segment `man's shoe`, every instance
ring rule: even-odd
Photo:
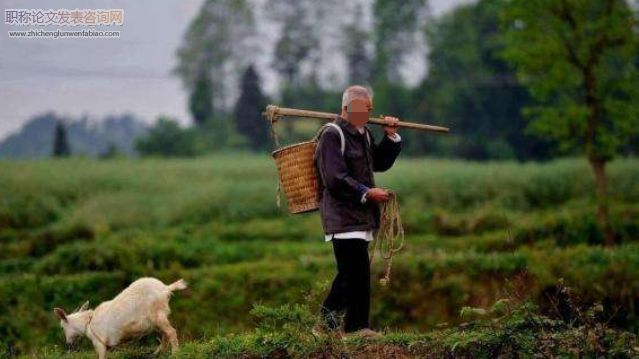
[[[324,325],[320,324],[316,324],[312,329],[311,332],[314,337],[317,338],[328,335],[330,332],[328,328]]]
[[[372,330],[368,328],[364,328],[354,332],[348,333],[349,338],[350,337],[355,337],[368,339],[371,338],[377,338],[382,336],[382,334],[378,332]]]
[[[329,329],[326,325],[318,324],[313,327],[311,331],[312,335],[316,338],[319,338],[325,336],[333,335],[337,338],[340,339],[344,337],[346,337],[345,336],[344,332],[340,329],[333,330]]]

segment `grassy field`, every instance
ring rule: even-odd
[[[490,308],[501,299],[513,296],[513,283],[534,303],[541,322],[555,322],[550,295],[558,292],[560,277],[583,308],[601,302],[599,315],[616,335],[606,346],[622,357],[632,357],[639,324],[639,160],[619,160],[609,165],[611,210],[621,244],[605,248],[596,225],[592,175],[584,160],[564,160],[543,164],[453,162],[427,159],[401,159],[392,171],[378,175],[378,185],[394,189],[399,197],[408,246],[394,261],[393,278],[388,288],[373,284],[372,324],[390,334],[372,347],[353,341],[348,343],[311,340],[307,330],[334,272],[331,246],[323,242],[318,213],[291,216],[275,206],[277,179],[274,163],[266,156],[224,155],[192,160],[120,160],[98,161],[79,159],[0,163],[0,356],[29,355],[40,358],[68,357],[61,348],[64,338],[51,308],[58,305],[70,311],[88,299],[94,305],[111,298],[138,276],[155,276],[167,282],[184,277],[192,287],[171,300],[172,318],[185,345],[181,358],[289,356],[317,357],[381,355],[370,350],[387,350],[385,356],[443,357],[490,357],[496,347],[523,351],[545,333],[523,325],[526,316],[508,316],[489,328],[471,323],[459,313],[465,307],[488,310],[488,323],[497,322]],[[305,308],[299,316],[277,327],[263,324],[259,314],[281,306],[298,304]],[[147,357],[157,342],[152,337],[120,351],[116,357]],[[580,340],[570,327],[555,323],[549,331],[565,339],[557,350],[572,350],[569,344]],[[93,355],[85,342],[69,358],[89,358]],[[373,275],[380,278],[383,268],[377,261]],[[508,346],[494,338],[514,337]],[[538,333],[519,337],[515,333]]]

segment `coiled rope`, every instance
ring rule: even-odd
[[[391,196],[390,200],[381,204],[380,213],[380,227],[376,232],[372,251],[369,255],[370,263],[372,267],[376,252],[378,252],[380,257],[386,261],[386,269],[384,277],[379,280],[381,286],[386,286],[390,281],[392,269],[392,263],[394,254],[402,250],[404,246],[404,230],[402,224],[397,197],[392,191],[388,191]]]

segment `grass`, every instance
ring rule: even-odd
[[[619,359],[636,357],[639,353],[636,337],[587,320],[587,315],[583,316],[584,322],[578,327],[566,321],[552,319],[526,310],[532,307],[530,303],[523,302],[506,314],[494,306],[487,318],[470,320],[457,328],[447,328],[434,330],[427,333],[407,332],[384,332],[382,337],[369,339],[350,337],[342,339],[332,336],[315,337],[309,334],[309,328],[315,320],[306,307],[289,305],[278,308],[255,307],[252,312],[257,321],[255,330],[226,336],[216,336],[204,341],[193,341],[182,345],[180,351],[174,355],[165,354],[158,356],[152,354],[153,347],[136,344],[126,344],[115,350],[111,357],[124,359],[160,357],[188,359],[223,358],[471,358],[534,358],[538,357],[559,358],[595,358],[604,356]],[[94,354],[87,350],[64,352],[60,347],[48,347],[23,358],[57,359],[62,358],[79,359],[92,358]]]
[[[173,318],[185,346],[181,358],[259,356],[277,351],[289,356],[321,357],[328,346],[337,358],[343,350],[368,353],[373,348],[395,351],[393,355],[451,356],[463,344],[452,344],[437,328],[442,322],[454,327],[466,321],[458,315],[465,306],[488,308],[505,295],[509,280],[524,272],[529,274],[527,294],[541,304],[562,277],[586,305],[601,303],[613,329],[627,334],[639,331],[639,240],[639,160],[619,160],[609,165],[611,214],[622,244],[605,249],[596,223],[592,176],[585,160],[562,160],[544,164],[484,163],[401,158],[394,169],[378,176],[378,184],[398,192],[408,247],[395,259],[391,286],[382,288],[374,281],[372,319],[377,328],[388,328],[390,335],[379,343],[361,348],[357,342],[344,346],[292,337],[280,328],[266,331],[259,329],[249,312],[255,303],[275,307],[288,303],[304,304],[314,313],[334,272],[331,246],[323,242],[318,214],[291,216],[275,206],[277,175],[273,162],[265,156],[224,155],[190,160],[126,160],[95,161],[84,159],[0,162],[0,309],[0,346],[8,356],[33,353],[42,358],[60,358],[61,331],[50,309],[56,304],[70,310],[89,299],[93,305],[111,298],[137,277],[151,275],[168,282],[184,276],[192,287],[172,299]],[[122,351],[114,357],[147,357],[153,342],[147,341]],[[293,350],[279,348],[277,343],[295,339],[306,344]],[[544,314],[552,309],[550,303],[539,306]],[[378,261],[373,273],[378,277],[383,269]],[[484,344],[469,347],[483,354]],[[67,355],[80,358],[90,354],[84,352]],[[462,330],[451,327],[449,336]],[[476,331],[485,343],[484,330]],[[442,351],[428,352],[432,346]]]

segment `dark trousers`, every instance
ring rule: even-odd
[[[368,251],[368,242],[362,239],[333,239],[332,243],[337,264],[337,273],[334,279],[329,293],[322,306],[321,313],[326,325],[331,329],[337,329],[339,325],[339,315],[345,311],[344,326],[345,332],[351,332],[369,327],[370,297],[370,267]]]

